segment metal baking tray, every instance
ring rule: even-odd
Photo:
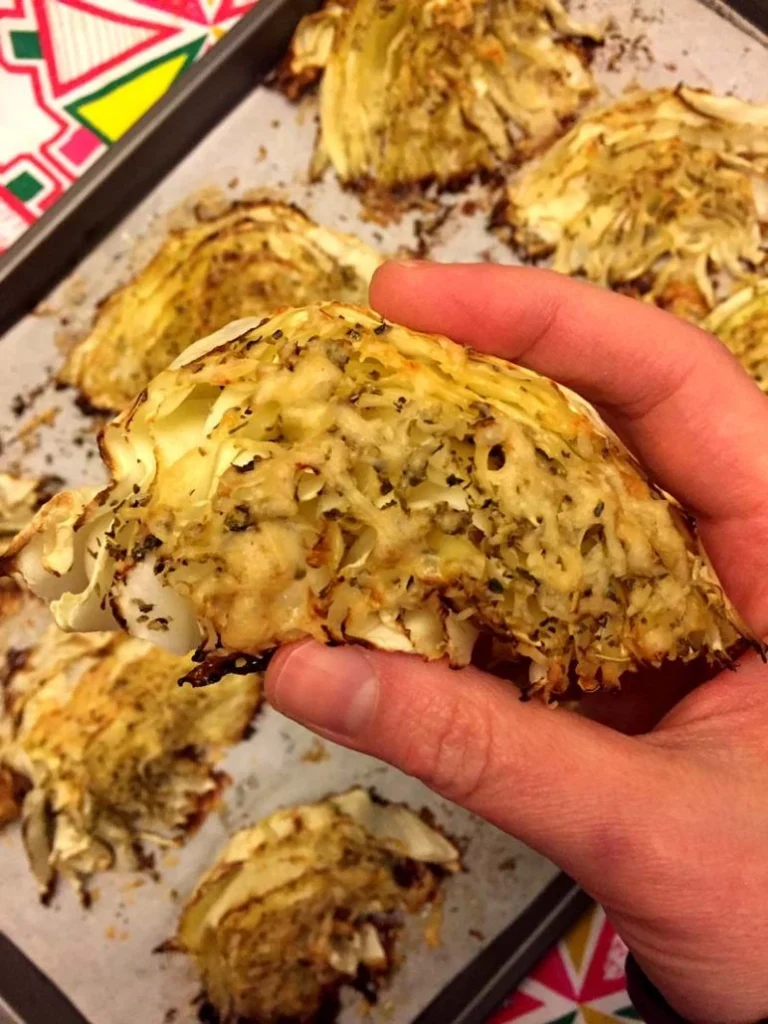
[[[150,952],[173,931],[181,898],[231,832],[286,803],[309,800],[358,782],[375,786],[387,797],[429,807],[451,834],[467,838],[466,871],[448,885],[440,949],[427,949],[417,921],[403,938],[408,959],[365,1019],[374,1024],[481,1024],[538,959],[588,905],[588,897],[544,859],[497,830],[432,795],[417,782],[357,754],[327,745],[327,759],[317,764],[304,761],[313,740],[307,732],[267,710],[251,740],[234,749],[223,765],[235,780],[224,807],[184,849],[159,860],[160,880],[136,887],[134,876],[104,875],[94,907],[85,912],[66,891],[48,908],[39,907],[16,833],[0,838],[0,1011],[25,1024],[125,1024],[138,1018],[147,1024],[192,1024],[198,985],[188,962]],[[183,200],[213,186],[234,198],[255,187],[295,202],[322,223],[356,233],[387,253],[414,244],[414,217],[386,229],[363,220],[356,196],[341,190],[331,175],[311,185],[306,174],[315,128],[311,114],[258,84],[279,59],[300,16],[318,5],[314,0],[261,0],[254,10],[0,260],[0,324],[3,373],[0,382],[0,469],[18,465],[30,473],[56,471],[72,484],[102,480],[90,422],[77,408],[73,395],[44,385],[61,362],[59,321],[32,312],[39,305],[66,313],[70,331],[85,328],[98,301],[151,255]],[[730,7],[714,0],[578,0],[578,15],[588,21],[611,15],[620,28],[597,59],[598,80],[608,93],[617,93],[632,80],[649,86],[683,81],[766,100],[768,15],[761,0],[735,0]],[[516,262],[510,251],[486,232],[486,214],[479,189],[448,199],[449,215],[430,241],[435,258]],[[55,407],[54,422],[36,431],[37,443],[25,446],[18,436],[23,423]],[[348,999],[341,1014],[343,1024],[363,1019],[358,996]],[[25,409],[21,422],[11,414],[12,405]]]

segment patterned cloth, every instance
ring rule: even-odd
[[[162,96],[179,75],[214,44],[256,0],[0,0],[0,252],[5,249]]]
[[[252,7],[257,0],[0,0],[0,253],[6,248],[165,93],[174,81]],[[542,963],[491,1024],[552,1024],[601,1024],[634,1018],[624,987],[623,968],[625,950],[600,911],[592,911]]]
[[[596,906],[580,920],[554,950],[544,957],[521,987],[488,1024],[614,1024],[640,1020],[627,997],[624,969],[627,948],[608,922],[602,909]]]

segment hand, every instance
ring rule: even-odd
[[[285,650],[272,662],[266,686],[275,707],[334,741],[382,758],[524,841],[567,871],[600,902],[650,978],[680,1014],[697,1021],[749,1022],[768,1014],[768,669],[754,654],[673,704],[691,685],[690,673],[628,682],[622,697],[586,699],[600,721],[518,700],[514,688],[472,667],[455,673],[444,664],[350,647],[330,649],[308,642]],[[562,382],[594,402],[661,484],[696,514],[702,539],[731,599],[759,637],[768,635],[768,402],[717,340],[671,316],[620,296],[543,271],[497,267],[387,264],[371,285],[371,302],[384,316],[413,328],[443,333],[474,348],[515,360]],[[620,714],[624,731],[604,725],[606,707]]]

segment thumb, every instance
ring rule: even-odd
[[[414,656],[376,652],[356,647],[328,648],[309,640],[278,653],[267,675],[267,696],[276,709],[338,743],[380,758],[416,777],[448,799],[459,803],[538,850],[593,890],[604,888],[609,863],[620,857],[629,833],[635,833],[650,807],[659,806],[663,788],[663,770],[654,771],[654,753],[639,740],[622,735],[563,709],[550,709],[537,702],[522,703],[515,688],[472,667],[456,672],[444,662],[426,664]]]

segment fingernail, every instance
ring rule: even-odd
[[[424,260],[403,258],[390,260],[389,262],[403,269],[413,270],[418,269],[422,269],[429,266],[431,262]]]
[[[360,650],[353,647],[329,648],[313,641],[296,646],[280,664],[277,677],[271,688],[272,704],[282,713],[309,726],[351,738],[361,733],[373,720],[378,702],[379,682],[368,659]]]

